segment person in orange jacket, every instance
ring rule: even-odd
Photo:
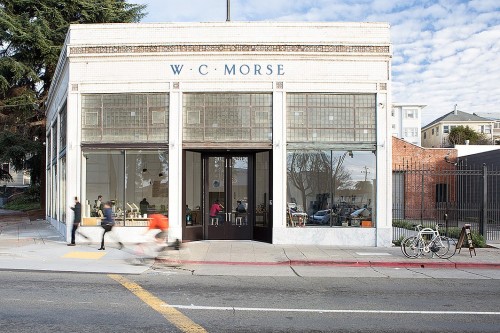
[[[168,235],[169,221],[167,216],[158,213],[156,211],[154,214],[150,215],[150,218],[148,228],[146,232],[146,233],[151,230],[159,230],[159,232],[155,235],[155,239],[157,243],[167,243],[168,241]]]

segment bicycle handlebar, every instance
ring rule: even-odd
[[[418,225],[416,225],[415,228],[416,231],[421,231],[424,227],[420,224]],[[436,224],[435,226],[435,230],[438,231],[439,225],[440,224]],[[431,229],[433,228],[429,228],[427,229]]]

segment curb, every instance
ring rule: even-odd
[[[450,269],[500,269],[500,263],[467,263],[443,262],[424,262],[420,261],[416,262],[396,261],[391,262],[389,261],[332,261],[306,260],[294,260],[274,262],[245,262],[223,261],[205,261],[187,260],[165,259],[156,259],[157,262],[169,264],[173,263],[183,265],[213,265],[236,266],[312,266],[335,267],[377,267],[400,268],[427,268]]]

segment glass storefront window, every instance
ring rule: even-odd
[[[59,171],[60,182],[59,205],[59,212],[60,210],[59,216],[59,220],[64,223],[66,223],[66,209],[68,205],[68,203],[66,203],[66,156],[64,156],[59,160],[60,162],[59,167],[60,173]]]
[[[51,179],[52,185],[50,189],[51,193],[50,197],[51,197],[50,205],[51,207],[51,213],[52,213],[51,217],[57,219],[58,215],[57,214],[57,203],[58,193],[57,168],[55,163],[53,163],[50,170],[51,170]]]
[[[126,225],[131,225],[132,220],[140,218],[146,219],[152,212],[157,212],[168,215],[168,187],[169,181],[168,174],[168,154],[163,151],[126,151],[126,191],[127,221]]]
[[[97,225],[100,221],[99,206],[96,204],[99,196],[102,196],[102,202],[111,201],[114,214],[117,224],[128,226],[147,226],[150,213],[158,212],[168,215],[168,154],[163,150],[102,150],[85,152],[84,166],[85,174],[85,207],[83,207],[83,225]]]
[[[113,204],[113,211],[116,215],[118,219],[123,218],[124,204],[123,205],[125,176],[124,173],[124,151],[104,151],[84,153],[85,170],[86,170],[84,182],[86,191],[84,201],[85,205],[82,206],[83,225],[90,224],[98,224],[97,220],[90,222],[84,219],[90,217],[98,218],[103,214],[99,210],[98,197],[102,196],[101,202],[104,203],[110,200]]]
[[[46,190],[47,202],[48,202],[47,207],[47,215],[51,217],[52,217],[52,186],[48,187],[48,185],[45,190]],[[46,178],[47,176],[46,183],[48,184],[52,184],[52,170],[50,164],[47,168],[46,173]]]
[[[313,150],[288,150],[287,155],[287,223],[288,227],[303,226],[353,227],[364,226],[375,226],[376,170],[376,157],[373,151],[363,151]]]
[[[269,188],[269,152],[256,153],[256,167],[255,174],[256,172],[255,183],[255,227],[268,227],[269,225],[271,210],[269,204],[270,199]]]
[[[185,225],[188,227],[198,227],[202,226],[203,216],[202,218],[201,204],[202,192],[203,188],[201,170],[202,172],[202,163],[201,154],[196,152],[186,151],[186,161],[185,165],[186,173],[185,183],[186,189],[186,206]]]

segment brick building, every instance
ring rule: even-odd
[[[392,137],[393,153],[392,165],[393,175],[393,219],[439,219],[447,209],[446,204],[455,201],[456,180],[454,173],[456,169],[457,153],[456,149],[450,148],[423,148],[412,144],[400,139]]]

